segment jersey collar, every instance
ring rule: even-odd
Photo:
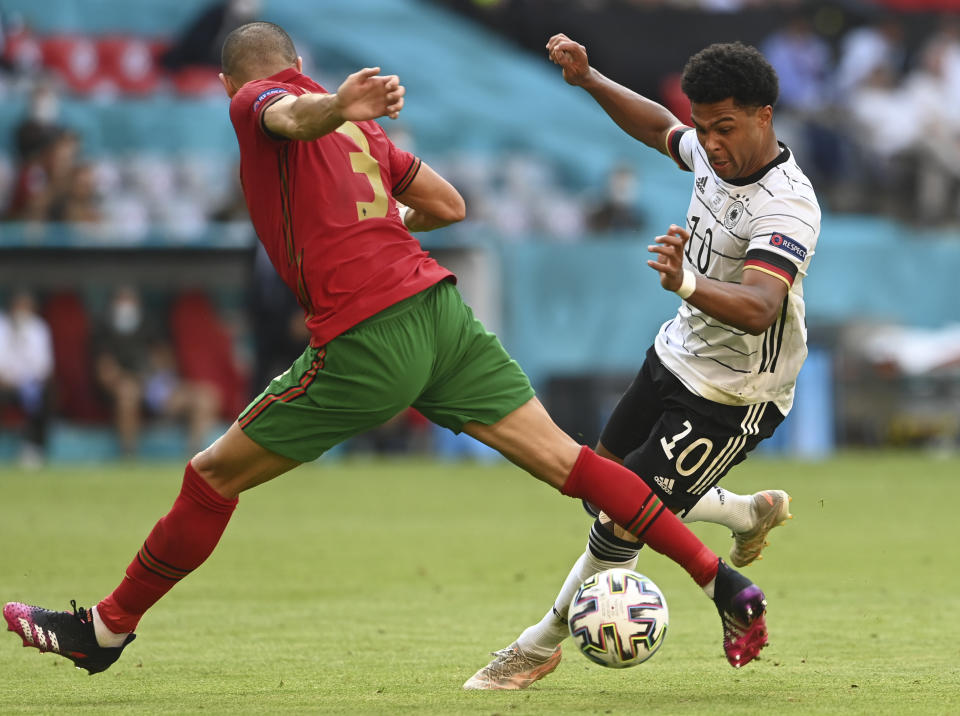
[[[778,140],[778,146],[781,147],[781,152],[769,163],[760,169],[748,176],[734,179],[723,180],[728,184],[736,186],[745,186],[757,182],[768,172],[775,167],[787,161],[791,157],[790,149]]]
[[[295,77],[299,76],[301,73],[296,70],[296,68],[290,67],[292,68],[287,68],[264,79],[269,81],[284,82],[288,82]]]

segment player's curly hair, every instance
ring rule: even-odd
[[[715,43],[698,52],[689,59],[684,68],[681,83],[682,90],[693,103],[714,103],[730,98],[740,107],[759,107],[776,104],[779,93],[779,84],[775,70],[762,54],[754,47],[739,42],[729,43]]]

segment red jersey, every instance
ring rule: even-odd
[[[403,225],[393,195],[402,192],[412,182],[420,166],[420,159],[395,147],[376,121],[346,122],[331,133],[311,141],[289,140],[269,134],[262,122],[264,110],[282,96],[326,92],[318,83],[291,68],[265,79],[248,82],[233,97],[229,109],[240,147],[240,173],[244,194],[254,228],[281,277],[294,292],[305,311],[312,345],[322,346],[357,323],[453,274],[434,261]]]

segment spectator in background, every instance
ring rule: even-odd
[[[67,222],[82,226],[95,227],[103,220],[94,166],[89,163],[80,163],[70,169],[67,180],[61,188],[60,192],[52,198],[49,215],[50,221]]]
[[[808,15],[797,11],[783,28],[767,37],[759,47],[779,75],[781,92],[777,107],[778,115],[778,135],[800,158],[812,183],[823,193],[831,195],[848,179],[852,170],[848,143],[837,127],[833,92],[834,64],[831,48],[825,40],[814,32]]]
[[[16,171],[13,192],[6,214],[7,219],[18,221],[45,222],[51,220],[51,212],[57,197],[63,196],[67,191],[76,164],[79,147],[79,140],[76,134],[68,130],[61,130],[42,150],[20,163]]]
[[[52,343],[49,329],[45,321],[38,315],[33,295],[27,290],[18,290],[10,297],[8,315],[0,314],[0,405],[13,405],[25,415],[24,439],[20,455],[21,463],[27,467],[40,466],[45,454],[48,422],[50,414],[49,387],[53,364]]]
[[[169,70],[174,71],[191,66],[208,66],[219,70],[221,48],[226,35],[239,26],[256,19],[260,11],[261,0],[221,0],[210,5],[198,15],[176,39],[161,59],[161,64]]]
[[[41,222],[49,220],[50,211],[55,198],[66,190],[79,150],[79,138],[59,122],[59,99],[53,86],[47,82],[39,82],[31,94],[26,114],[16,127],[13,138],[16,152],[16,166],[12,193],[6,211],[6,218],[12,220]]]
[[[94,368],[96,382],[112,402],[118,436],[124,456],[134,456],[137,450],[144,410],[151,416],[186,419],[188,428],[188,447],[191,453],[204,444],[219,414],[221,399],[218,389],[208,384],[184,382],[179,376],[171,348],[158,328],[145,316],[139,293],[133,287],[125,286],[114,291],[107,315],[94,336]]]
[[[645,218],[637,205],[639,186],[639,178],[631,166],[623,164],[614,167],[609,175],[606,187],[606,194],[587,216],[587,226],[590,231],[599,233],[629,231],[636,231],[642,229],[645,223]]]
[[[22,162],[30,161],[44,152],[64,131],[65,127],[59,123],[59,98],[53,85],[48,82],[39,82],[35,86],[31,94],[26,115],[17,126],[15,132],[15,141],[18,160]]]
[[[916,161],[913,197],[915,214],[913,218],[923,223],[939,223],[958,220],[957,195],[960,184],[960,86],[960,26],[956,19],[944,18],[938,29],[924,44],[920,51],[917,65],[906,77],[903,84],[904,101],[912,108],[916,126],[913,152]]]
[[[772,34],[762,43],[761,50],[768,59],[780,78],[781,93],[778,102],[778,109],[784,109],[792,112],[815,113],[824,109],[830,97],[829,85],[832,71],[832,57],[828,44],[813,31],[809,20],[805,15],[795,14],[784,28]]]
[[[891,14],[883,16],[870,24],[850,31],[842,40],[836,76],[836,89],[840,98],[844,98],[862,86],[869,83],[879,74],[894,78],[897,83],[904,72],[906,53],[901,25],[897,17]]]

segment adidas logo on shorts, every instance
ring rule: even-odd
[[[674,479],[665,478],[658,475],[653,478],[656,483],[664,492],[668,494],[672,494],[675,483]]]

